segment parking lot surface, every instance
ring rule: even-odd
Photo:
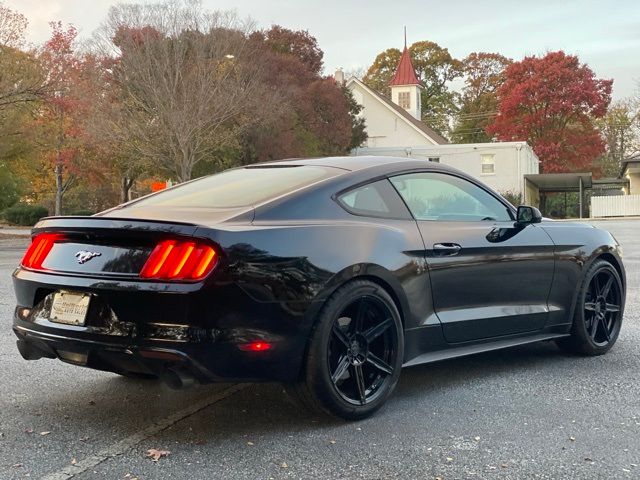
[[[383,410],[368,420],[352,423],[311,416],[288,399],[278,384],[216,385],[175,392],[154,381],[137,381],[45,360],[26,362],[18,354],[10,324],[15,302],[10,277],[29,239],[0,236],[0,478],[96,479],[128,479],[187,478],[191,479],[378,478],[640,478],[640,220],[595,221],[596,226],[610,230],[623,246],[628,283],[626,313],[618,343],[608,355],[586,359],[561,353],[552,343],[530,345],[403,370],[397,391]],[[146,456],[150,448],[166,454],[156,462]]]

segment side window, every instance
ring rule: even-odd
[[[391,177],[391,182],[406,203],[414,217],[418,220],[463,221],[480,221],[484,220],[501,221],[513,221],[512,215],[504,204],[483,189],[464,179],[451,175],[439,173],[425,172]]]
[[[389,218],[406,219],[411,219],[411,215],[387,179],[357,187],[338,196],[338,201],[344,209],[351,213],[356,215]]]

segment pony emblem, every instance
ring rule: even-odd
[[[89,261],[93,258],[99,256],[101,256],[101,253],[97,252],[92,252],[84,250],[83,250],[76,252],[75,256],[77,259],[79,264],[83,264]]]

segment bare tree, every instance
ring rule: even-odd
[[[22,14],[0,4],[0,46],[6,47],[17,48],[21,47],[24,43],[25,39],[25,33],[28,23],[27,18]]]
[[[39,66],[33,53],[23,51],[19,48],[24,47],[25,31],[28,23],[25,16],[0,4],[0,117],[8,109],[14,108],[36,100],[42,95],[46,87],[44,75]]]
[[[234,14],[204,11],[198,1],[172,1],[152,5],[121,5],[112,8],[106,22],[96,38],[105,53],[105,47],[111,49],[111,57],[116,59],[110,73],[112,85],[120,90],[119,128],[112,124],[114,135],[126,135],[128,144],[140,159],[145,159],[181,181],[190,180],[194,166],[217,149],[235,139],[246,126],[263,120],[254,108],[261,87],[260,58],[258,47],[249,39],[253,24],[238,19]]]

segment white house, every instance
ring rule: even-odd
[[[355,149],[352,154],[359,155],[405,156],[449,165],[470,174],[500,193],[508,193],[520,195],[523,202],[534,204],[539,203],[539,194],[536,186],[527,181],[525,176],[539,174],[539,160],[531,147],[525,142],[497,142],[495,143],[458,144],[446,144],[422,147],[390,148],[371,148],[363,147]]]
[[[361,81],[354,77],[347,80],[346,85],[352,92],[355,99],[363,108],[361,114],[365,119],[367,130],[368,138],[364,146],[374,148],[382,147],[419,146],[439,145],[447,143],[447,140],[421,121],[421,108],[420,93],[423,88],[416,76],[408,50],[405,45],[396,73],[390,83],[391,89],[391,99],[370,88]],[[337,71],[336,76],[336,81],[342,81],[342,71]]]
[[[394,76],[390,83],[391,99],[373,90],[355,77],[348,79],[346,85],[352,92],[355,99],[363,108],[360,114],[365,118],[368,138],[365,144],[353,151],[352,155],[372,155],[405,156],[447,164],[471,174],[499,192],[520,195],[523,200],[535,204],[539,201],[537,188],[525,179],[525,175],[539,174],[539,160],[527,142],[513,142],[466,144],[451,144],[421,120],[421,84],[415,73],[406,44]],[[342,71],[337,71],[335,80],[343,82]]]

